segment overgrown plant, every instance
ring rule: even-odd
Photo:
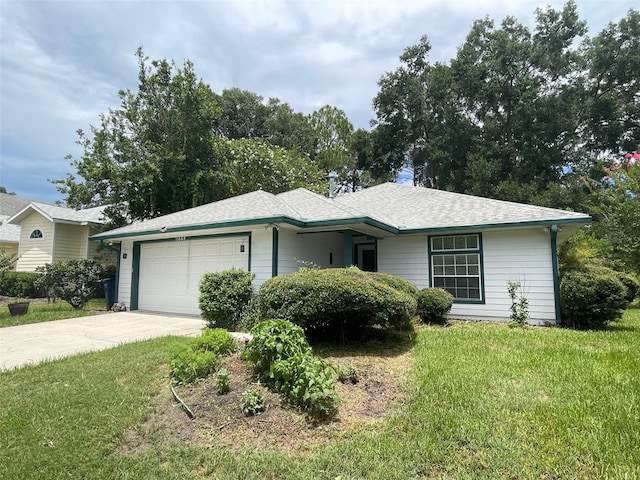
[[[282,393],[294,404],[308,410],[313,416],[322,417],[329,417],[335,409],[336,404],[340,402],[340,398],[335,392],[335,384],[333,378],[334,368],[323,359],[308,352],[296,354],[292,357],[275,362],[271,367],[270,374],[275,386],[276,390]]]
[[[219,394],[227,394],[230,390],[230,381],[231,377],[229,371],[223,368],[217,372],[216,379],[216,387]]]
[[[523,326],[529,321],[529,303],[528,299],[524,294],[523,288],[521,282],[508,280],[508,291],[511,301],[510,312],[510,319],[509,326]]]
[[[42,266],[36,268],[36,272],[42,274],[36,283],[36,286],[46,292],[48,296],[62,299],[68,303],[75,309],[82,309],[87,302],[94,296],[96,286],[100,280],[102,270],[100,266],[96,261],[89,259],[79,259],[81,260],[60,261]]]
[[[256,373],[263,378],[268,378],[272,364],[280,360],[286,359],[298,354],[307,353],[312,351],[302,329],[288,321],[282,320],[269,320],[256,324],[251,331],[253,338],[246,346],[242,354],[242,360],[253,362]]]
[[[238,347],[236,340],[232,337],[230,333],[224,329],[220,328],[212,329],[207,327],[202,333],[202,334],[192,340],[192,347],[194,350],[205,351],[211,351],[218,355],[227,355],[236,351]]]
[[[417,299],[417,312],[423,322],[440,323],[444,321],[446,315],[450,310],[453,304],[454,297],[447,291],[439,288],[424,288],[418,292]]]
[[[230,269],[224,271],[204,274],[201,280],[199,288],[200,293],[199,300],[199,306],[202,313],[202,317],[206,320],[209,327],[235,328],[239,323],[242,313],[253,296],[253,289],[252,282],[255,274],[238,269]]]
[[[170,374],[173,382],[177,384],[185,384],[192,383],[211,374],[216,371],[219,366],[219,358],[214,352],[208,351],[194,350],[187,345],[181,344],[173,347],[170,352],[169,361]]]
[[[243,413],[247,416],[253,416],[265,411],[266,409],[266,401],[263,394],[257,390],[248,390],[242,393],[242,409]]]
[[[337,376],[338,380],[342,383],[348,383],[357,384],[360,378],[360,373],[358,369],[353,364],[348,366],[341,366],[336,369]]]

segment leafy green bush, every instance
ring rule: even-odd
[[[42,267],[37,267],[36,272],[41,273],[36,283],[36,287],[46,291],[48,296],[61,299],[67,302],[75,309],[82,309],[87,302],[94,297],[95,287],[100,281],[102,270],[100,266],[96,261],[88,259],[80,259],[82,260],[59,261],[52,264],[47,264]]]
[[[230,375],[229,371],[223,368],[218,371],[216,378],[216,387],[219,394],[227,394],[230,390]]]
[[[301,328],[285,320],[269,320],[256,324],[251,331],[253,338],[247,344],[242,354],[242,360],[253,362],[255,371],[263,378],[267,378],[272,364],[279,360],[286,359],[298,354],[310,352],[310,348],[304,333]]]
[[[242,410],[245,415],[249,416],[253,416],[265,411],[266,409],[266,401],[263,394],[259,391],[255,390],[248,390],[242,393],[243,402],[242,403]]]
[[[623,311],[628,305],[626,288],[619,278],[618,273],[605,267],[584,267],[579,269],[569,270],[562,277],[560,284],[560,290],[563,324],[569,328],[584,329],[594,329],[603,328],[611,322],[621,318]]]
[[[261,316],[259,300],[257,295],[253,295],[252,297],[242,312],[240,320],[238,324],[238,330],[244,332],[250,332],[254,325],[258,323],[262,320]]]
[[[419,291],[417,298],[417,312],[423,322],[430,322],[437,323],[442,322],[446,315],[450,310],[452,306],[454,297],[448,292],[439,288],[426,288]]]
[[[313,355],[309,352],[304,352],[285,359],[278,360],[271,367],[270,375],[275,384],[275,388],[286,396],[295,405],[308,409],[313,416],[328,417],[335,409],[335,405],[341,400],[335,392],[335,384],[333,378],[334,369],[323,359]]]
[[[416,310],[416,300],[409,294],[391,287],[384,281],[356,268],[347,269],[310,269],[268,279],[261,287],[259,296],[262,318],[282,318],[301,326],[308,334],[340,335],[361,333],[365,326],[399,327],[409,322]]]
[[[6,271],[0,274],[0,295],[12,297],[34,298],[42,296],[42,289],[38,287],[37,283],[40,276],[39,274],[31,272],[26,272]]]
[[[216,371],[219,366],[219,360],[216,354],[211,351],[194,350],[187,345],[180,344],[173,347],[170,352],[169,361],[169,367],[173,383],[182,384],[192,383],[199,379],[207,376]]]
[[[7,254],[5,247],[0,247],[0,277],[3,272],[10,271],[14,266],[17,259],[18,258],[16,254]]]
[[[618,273],[618,278],[623,284],[627,290],[626,300],[630,303],[634,301],[640,294],[640,282],[637,277],[632,274],[626,273]]]
[[[371,277],[395,289],[408,294],[416,299],[419,291],[416,286],[409,281],[405,279],[392,275],[384,273],[378,272],[366,272],[366,275]]]
[[[200,283],[199,307],[204,318],[210,327],[235,328],[240,320],[243,311],[253,296],[252,280],[256,276],[252,273],[237,269],[231,269],[224,271],[204,274]]]
[[[227,355],[236,351],[238,347],[236,340],[232,337],[230,333],[224,329],[220,328],[212,329],[207,327],[202,333],[202,334],[192,340],[191,346],[193,350],[200,351],[211,351],[218,355]]]

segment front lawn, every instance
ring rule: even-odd
[[[172,402],[168,388],[167,351],[171,343],[187,341],[176,338],[157,339],[0,373],[0,478],[152,478],[283,479],[556,478],[640,478],[640,310],[627,310],[623,321],[604,332],[582,332],[551,328],[516,328],[486,323],[457,323],[448,327],[426,327],[420,330],[412,355],[412,366],[406,374],[404,397],[392,416],[344,429],[343,433],[307,448],[282,449],[277,441],[261,449],[239,443],[233,449],[216,440],[222,425],[212,425],[197,438],[186,437],[181,429],[166,429],[156,421],[165,409],[183,415]],[[357,351],[373,364],[381,363],[380,349]],[[326,429],[327,425],[292,424],[291,429]],[[214,405],[220,399],[214,392],[202,395],[202,401]],[[352,352],[321,351],[335,359]],[[261,425],[260,416],[251,419]]]
[[[72,318],[97,314],[101,312],[106,312],[105,299],[93,299],[81,310],[75,310],[67,303],[62,301],[52,302],[31,301],[27,315],[11,316],[8,308],[6,304],[0,305],[0,327],[4,327],[20,325]]]

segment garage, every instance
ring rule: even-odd
[[[198,303],[200,279],[205,272],[214,272],[234,268],[249,270],[249,236],[241,236],[189,239],[180,237],[172,241],[151,242],[140,245],[138,309],[171,313],[200,314]]]

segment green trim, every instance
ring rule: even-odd
[[[251,267],[252,247],[252,236],[249,232],[248,245],[248,254],[247,269],[250,273],[251,271]]]
[[[140,264],[141,248],[141,242],[134,242],[133,247],[132,270],[131,287],[130,310],[138,310],[139,285]]]
[[[272,277],[276,277],[278,274],[278,251],[279,247],[278,243],[279,239],[279,232],[277,227],[272,227]]]
[[[165,233],[178,233],[211,229],[229,228],[245,226],[268,224],[286,224],[301,228],[317,228],[347,226],[355,224],[364,224],[397,235],[426,234],[434,234],[452,232],[460,232],[507,228],[540,226],[547,227],[552,225],[573,224],[585,224],[591,222],[591,217],[562,219],[540,220],[459,226],[454,226],[427,228],[418,228],[414,229],[394,227],[366,216],[340,219],[313,221],[303,221],[284,216],[268,217],[228,221],[205,224],[176,227],[168,227]],[[131,238],[161,234],[159,229],[137,231],[135,232],[110,234],[106,232],[92,236],[90,240],[99,240],[125,238]]]
[[[432,238],[447,236],[457,236],[455,235],[441,235],[427,236],[428,247],[429,286],[433,288],[433,268],[432,255],[438,255],[475,254],[479,254],[479,261],[480,293],[481,297],[479,300],[469,299],[454,299],[453,303],[458,304],[485,304],[486,302],[485,283],[483,249],[483,240],[481,232],[473,232],[473,234],[478,235],[478,249],[468,250],[445,250],[434,252],[432,250]]]
[[[354,248],[353,239],[353,233],[350,229],[343,232],[343,264],[345,268],[347,268],[353,265],[353,253]]]
[[[561,325],[562,321],[561,313],[560,292],[559,267],[557,248],[557,235],[559,230],[558,225],[553,224],[550,228],[550,242],[552,265],[553,284],[554,292],[555,315],[556,323]]]

